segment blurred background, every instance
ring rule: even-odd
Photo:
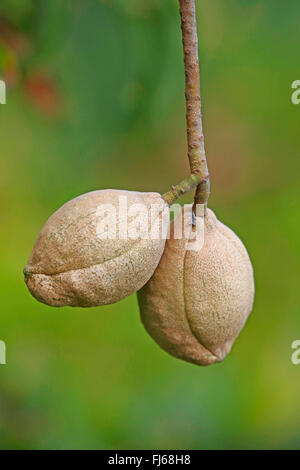
[[[291,103],[291,83],[299,78],[299,1],[290,0],[288,7],[280,0],[197,0],[201,84],[207,155],[212,181],[211,207],[223,222],[233,228],[246,244],[254,265],[257,293],[253,312],[225,363],[203,368],[176,360],[158,348],[142,328],[135,295],[115,305],[92,309],[55,309],[39,303],[31,297],[23,281],[23,271],[37,235],[47,218],[66,201],[90,190],[109,188],[165,192],[189,173],[186,151],[183,60],[177,0],[0,0],[0,76],[7,84],[7,105],[0,105],[0,174],[1,188],[0,275],[1,281],[0,338],[7,344],[7,365],[0,365],[0,448],[5,449],[165,449],[300,448],[300,366],[291,364],[292,342],[300,337],[300,309],[299,296],[300,262],[299,180],[300,160],[299,141],[300,107]],[[192,193],[181,202],[191,202]]]

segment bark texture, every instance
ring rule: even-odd
[[[187,132],[188,152],[191,174],[200,174],[200,183],[197,189],[195,199],[195,203],[206,204],[210,193],[210,184],[204,142],[201,108],[200,85],[200,75],[198,49],[198,40],[195,7],[195,0],[179,0],[180,6],[181,25],[185,68],[185,87]]]

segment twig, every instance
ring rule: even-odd
[[[171,190],[166,193],[162,196],[166,202],[170,205],[172,205],[179,197],[188,192],[189,192],[197,187],[201,181],[201,176],[198,174],[192,174],[187,178],[182,181],[178,184],[174,186],[172,186]]]
[[[195,0],[179,0],[180,6],[181,25],[184,56],[186,91],[185,90],[186,104],[186,112],[188,153],[191,175],[180,183],[171,187],[173,188],[162,196],[169,205],[173,204],[179,197],[197,187],[194,200],[194,211],[197,204],[204,204],[206,209],[207,202],[210,192],[210,182],[205,152],[201,110],[200,85],[200,76],[198,52],[198,41],[195,11]]]
[[[206,204],[210,193],[210,183],[204,144],[204,140],[201,110],[200,85],[200,76],[198,52],[198,41],[195,8],[195,0],[179,0],[184,57],[186,92],[185,90],[186,104],[186,114],[187,130],[188,152],[191,174],[200,176],[200,183],[197,188],[195,196],[195,204]]]

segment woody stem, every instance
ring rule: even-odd
[[[185,86],[187,135],[188,152],[191,174],[199,176],[200,183],[197,187],[195,198],[195,204],[200,203],[206,205],[210,192],[210,183],[205,150],[201,109],[200,86],[200,76],[198,50],[198,41],[195,8],[195,0],[179,0],[180,6],[181,25],[183,46],[185,71]]]

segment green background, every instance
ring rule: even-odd
[[[31,297],[23,281],[22,269],[26,263],[37,235],[47,218],[67,200],[94,189],[109,188],[164,192],[188,174],[185,130],[184,75],[177,0],[40,0],[2,0],[0,8],[0,72],[9,82],[6,105],[0,105],[1,185],[0,278],[1,282],[0,337],[7,344],[7,365],[0,365],[0,447],[23,449],[115,449],[168,448],[175,449],[300,448],[300,367],[291,363],[291,343],[300,337],[299,273],[300,269],[299,172],[300,168],[299,141],[300,107],[291,103],[291,83],[299,78],[299,2],[276,0],[196,0],[197,7],[203,110],[207,154],[212,182],[212,192],[209,204],[221,221],[233,228],[246,244],[254,265],[256,282],[256,298],[253,313],[224,363],[203,368],[174,359],[158,348],[142,328],[135,295],[115,305],[90,309],[52,308],[41,304]],[[19,48],[3,34],[3,23],[21,43]],[[191,202],[192,193],[181,201]],[[31,77],[42,77],[42,85]]]

